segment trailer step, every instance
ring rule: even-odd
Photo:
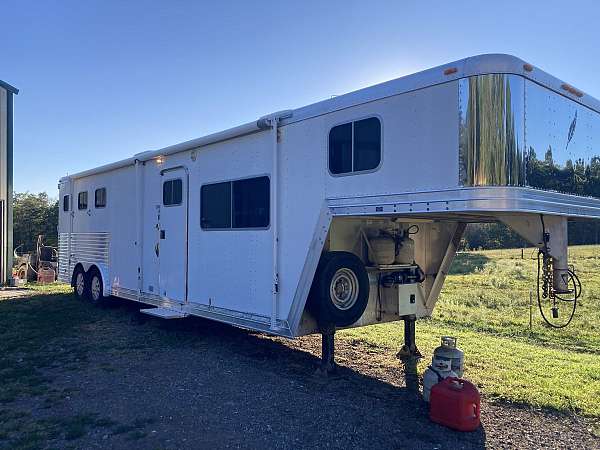
[[[161,308],[160,307],[156,308],[140,309],[140,312],[153,316],[165,319],[177,319],[184,318],[188,316],[188,314],[181,311],[165,308]]]

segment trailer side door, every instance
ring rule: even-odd
[[[157,241],[157,255],[159,259],[159,283],[160,295],[174,301],[187,302],[188,240],[188,176],[187,171],[183,166],[174,168],[161,170],[162,196],[162,202],[158,212]]]

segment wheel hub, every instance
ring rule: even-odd
[[[97,276],[92,277],[91,291],[93,300],[95,301],[99,300],[100,296],[101,287],[100,285],[100,281]]]
[[[357,276],[352,270],[345,268],[341,268],[333,276],[330,287],[330,296],[334,305],[341,310],[346,310],[351,308],[357,302],[359,285]]]
[[[85,284],[84,277],[82,273],[78,273],[76,279],[76,285],[77,295],[82,296],[84,292]]]

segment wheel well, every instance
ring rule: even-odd
[[[74,287],[75,285],[75,277],[76,273],[80,270],[84,272],[85,274],[85,269],[84,269],[82,264],[81,263],[77,263],[73,270],[71,281],[71,286]]]

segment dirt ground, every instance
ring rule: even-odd
[[[28,297],[35,295],[35,291],[28,289],[20,287],[0,287],[0,300],[5,299]]]
[[[81,308],[89,308],[91,316],[78,325],[75,333],[50,339],[39,346],[57,357],[41,370],[43,388],[34,395],[16,394],[13,399],[0,405],[0,420],[4,422],[4,429],[0,434],[0,448],[112,448],[116,449],[287,448],[467,449],[482,448],[600,448],[600,443],[579,419],[511,404],[493,403],[483,398],[482,425],[476,432],[462,434],[429,422],[426,405],[418,394],[418,380],[390,353],[363,343],[337,340],[336,356],[341,368],[336,376],[326,378],[315,375],[320,353],[320,338],[315,336],[291,340],[270,337],[195,318],[167,321],[139,314],[136,305],[114,300],[108,307],[97,309],[81,303]],[[11,356],[11,364],[25,364],[29,355]]]

